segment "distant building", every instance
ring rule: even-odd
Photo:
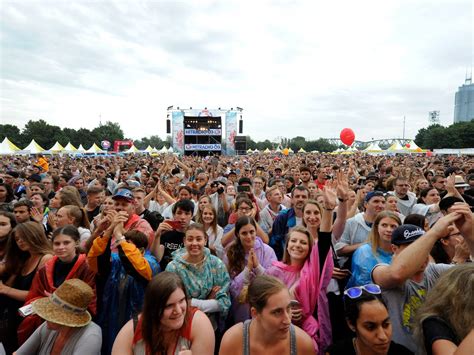
[[[455,97],[454,119],[454,123],[461,122],[465,122],[470,121],[474,119],[474,84],[472,84],[472,77],[467,77],[465,81],[464,85],[460,86],[458,91],[456,92]]]

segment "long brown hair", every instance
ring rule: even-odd
[[[211,227],[214,234],[217,234],[217,213],[213,206],[211,205],[209,205],[204,207],[202,212],[199,210],[197,214],[197,219],[196,217],[197,222],[203,225],[204,226],[205,224],[202,217],[202,213],[203,213],[205,209],[212,211],[214,218],[212,224],[211,222]]]
[[[13,229],[12,234],[8,242],[5,267],[8,274],[18,274],[21,272],[26,261],[30,258],[31,254],[37,254],[41,256],[48,254],[53,254],[51,243],[46,236],[43,225],[37,222],[29,221],[17,224],[15,228]],[[28,251],[22,251],[18,246],[15,239],[15,236],[21,238],[29,246],[30,250]]]
[[[256,228],[256,223],[254,219],[250,217],[246,216],[241,216],[237,221],[235,225],[235,233],[236,239],[229,248],[227,252],[228,264],[229,273],[232,278],[238,275],[244,269],[245,265],[245,251],[239,236],[239,233],[242,227],[251,224]]]
[[[71,186],[66,186],[61,189],[58,193],[60,197],[60,207],[63,207],[67,205],[74,205],[80,207],[82,207],[81,197],[78,191],[75,187]]]
[[[184,284],[178,274],[171,272],[164,271],[157,275],[149,282],[145,292],[143,310],[141,318],[142,322],[142,336],[145,343],[151,354],[157,354],[168,353],[165,344],[165,340],[163,336],[161,321],[167,302],[171,294],[178,289],[181,289],[185,295],[187,308],[186,314],[182,328],[186,328],[187,318],[187,314],[189,310],[189,305]]]
[[[308,240],[308,244],[309,248],[307,258],[311,255],[312,249],[314,245],[314,239],[311,234],[306,227],[302,226],[297,226],[291,230],[287,235],[283,256],[282,262],[288,265],[292,264],[291,263],[291,260],[290,256],[288,252],[288,244],[292,233],[297,232],[301,233],[307,236]]]
[[[474,304],[473,300],[474,280],[474,265],[470,262],[453,267],[448,271],[444,272],[435,285],[428,293],[424,302],[417,312],[415,320],[415,334],[423,335],[422,325],[423,321],[430,317],[434,316],[439,317],[446,321],[454,331],[459,340],[463,340],[474,327]],[[424,339],[421,335],[420,339]]]

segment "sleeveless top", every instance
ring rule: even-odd
[[[191,349],[191,339],[192,321],[194,317],[195,313],[198,309],[194,307],[189,307],[186,317],[187,321],[186,327],[181,329],[179,335],[177,342],[173,350],[173,355],[179,355],[179,353],[183,347],[186,349]],[[151,354],[150,350],[145,343],[142,336],[142,317],[136,323],[136,329],[134,325],[133,352],[134,355],[147,355]]]
[[[244,322],[243,327],[243,355],[250,355],[250,343],[249,330],[250,324],[252,320],[250,319],[249,319]],[[297,355],[296,339],[295,330],[293,324],[290,324],[290,355]]]
[[[41,257],[33,270],[28,274],[23,276],[21,273],[18,274],[14,281],[13,287],[20,290],[28,290],[31,288],[32,282],[33,280],[39,265],[42,259],[42,257]]]

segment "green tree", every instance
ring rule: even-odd
[[[29,143],[33,139],[41,146],[45,149],[51,148],[55,142],[55,137],[60,136],[61,132],[61,127],[51,125],[41,119],[37,121],[29,120],[22,131],[22,138],[25,145]]]
[[[113,122],[107,121],[104,125],[100,125],[92,130],[92,134],[95,140],[99,143],[103,140],[107,140],[111,142],[112,145],[115,140],[124,140],[124,134],[119,124]]]
[[[17,145],[21,143],[22,144],[20,131],[18,127],[10,124],[0,124],[0,140],[2,141],[7,137],[13,143]]]

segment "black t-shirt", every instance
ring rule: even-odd
[[[92,211],[86,210],[86,211],[89,222],[92,222],[95,217],[100,213],[100,206],[98,206],[93,210]]]
[[[432,344],[437,340],[441,339],[450,341],[458,346],[460,342],[455,333],[450,326],[446,321],[439,317],[432,316],[425,319],[422,324],[423,329],[424,341],[425,348],[428,355],[432,355]]]
[[[332,355],[356,355],[356,353],[353,344],[353,339],[351,338],[349,339],[345,339],[338,342],[332,345],[326,349],[325,353]],[[389,348],[387,355],[413,355],[413,353],[405,347],[392,341]]]
[[[172,253],[177,250],[184,246],[183,239],[186,233],[175,230],[173,230],[162,234],[160,240],[160,244],[164,246],[164,254],[162,259],[160,262],[160,266],[161,270],[165,270],[166,266],[172,259]]]
[[[157,212],[151,212],[150,210],[146,209],[139,215],[139,216],[148,222],[154,231],[156,231],[159,225],[163,220],[163,217]]]
[[[67,276],[74,266],[78,258],[77,254],[72,261],[67,263],[62,261],[59,259],[56,261],[53,273],[53,283],[54,287],[58,287],[65,281]]]

